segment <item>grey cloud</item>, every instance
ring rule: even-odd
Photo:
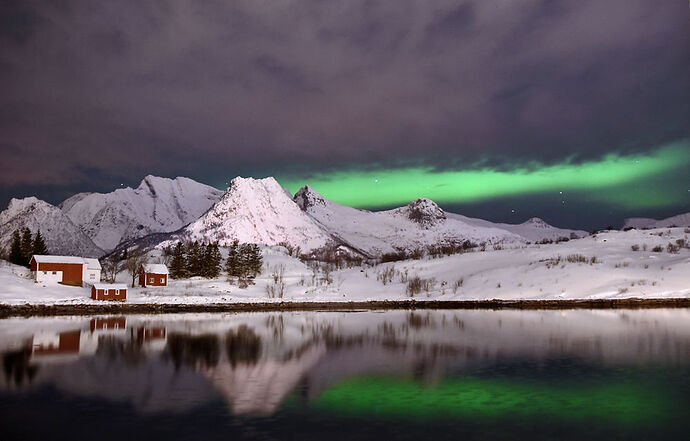
[[[499,166],[516,162],[590,158],[612,151],[643,150],[667,141],[690,136],[690,40],[686,1],[624,0],[558,2],[543,0],[499,1],[404,0],[380,2],[364,1],[206,2],[135,0],[112,2],[73,2],[65,10],[52,1],[3,2],[0,12],[0,93],[3,105],[0,114],[1,153],[0,185],[41,185],[88,186],[93,173],[134,184],[145,174],[188,175],[210,182],[224,182],[227,175],[320,171],[331,168],[424,163],[442,168],[467,166],[481,161]]]

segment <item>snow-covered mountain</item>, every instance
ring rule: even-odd
[[[87,257],[100,257],[104,251],[94,244],[92,240],[57,207],[34,197],[28,197],[23,199],[12,199],[6,209],[0,213],[0,249],[8,251],[12,240],[12,235],[15,230],[27,227],[35,234],[39,229],[44,238],[49,251],[53,254],[60,254],[75,255]]]
[[[183,177],[172,179],[157,177],[149,175],[144,178],[138,188],[134,189],[128,187],[105,194],[97,193],[83,193],[77,194],[64,201],[60,206],[64,213],[90,237],[96,245],[106,250],[113,250],[120,242],[142,237],[154,233],[175,231],[197,219],[222,197],[223,192],[214,188]]]
[[[231,182],[227,191],[220,200],[200,218],[183,229],[176,236],[183,240],[217,241],[222,245],[230,245],[235,238],[244,243],[259,243],[269,245],[275,245],[284,242],[307,251],[325,247],[332,239],[327,232],[295,204],[290,193],[283,189],[274,178],[257,179],[237,177]]]
[[[385,211],[373,212],[340,205],[325,198],[309,186],[305,186],[295,194],[294,199],[298,206],[334,237],[356,249],[366,254],[374,256],[399,250],[412,250],[438,244],[453,243],[460,243],[465,241],[494,243],[501,242],[521,242],[523,238],[509,231],[492,226],[489,221],[484,225],[473,225],[444,212],[436,203],[428,199],[418,199],[403,207]]]
[[[497,228],[505,230],[520,236],[526,240],[532,242],[537,242],[545,239],[554,240],[564,237],[566,238],[577,237],[586,237],[589,233],[582,230],[575,230],[558,228],[550,225],[538,217],[534,217],[520,224],[495,223],[481,219],[471,218],[457,214],[448,213],[448,217],[460,220],[471,225]]]
[[[623,227],[624,228],[632,227],[637,229],[648,228],[665,228],[674,226],[679,227],[690,227],[690,212],[670,217],[662,220],[658,220],[650,218],[629,218],[625,220]]]

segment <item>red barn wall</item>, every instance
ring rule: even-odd
[[[63,277],[62,282],[70,284],[82,284],[82,276],[83,264],[73,263],[39,263],[37,267],[37,271],[63,271]]]

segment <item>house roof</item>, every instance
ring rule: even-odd
[[[87,268],[96,270],[96,269],[100,270],[101,269],[101,265],[98,259],[92,258],[84,258],[85,263],[87,264]]]
[[[70,256],[48,255],[34,255],[32,258],[38,263],[60,263],[81,264],[85,264],[85,259],[81,257],[75,256]]]
[[[109,284],[103,283],[97,283],[93,285],[96,289],[102,290],[105,289],[127,289],[127,285],[126,284],[118,283]]]
[[[167,266],[163,264],[145,264],[143,265],[144,271],[147,273],[158,274],[165,274],[165,275],[169,274],[169,272]]]
[[[32,259],[38,263],[55,263],[78,264],[86,264],[88,269],[96,269],[100,270],[101,268],[100,262],[96,259],[92,258],[85,258],[77,256],[44,255],[33,255]]]

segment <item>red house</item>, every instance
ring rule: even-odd
[[[125,330],[126,328],[126,317],[98,317],[90,320],[90,330],[92,333],[98,330],[120,330],[118,329]]]
[[[144,287],[151,286],[167,286],[169,272],[167,266],[163,264],[145,264],[140,267],[138,277],[140,286]]]
[[[95,283],[100,281],[101,271],[101,265],[97,259],[74,256],[42,255],[33,255],[30,261],[30,267],[34,280],[39,283],[57,283],[76,286],[81,286],[85,283]]]
[[[95,300],[112,300],[125,301],[127,293],[127,286],[124,284],[107,284],[97,283],[92,286],[91,294],[91,298]]]

